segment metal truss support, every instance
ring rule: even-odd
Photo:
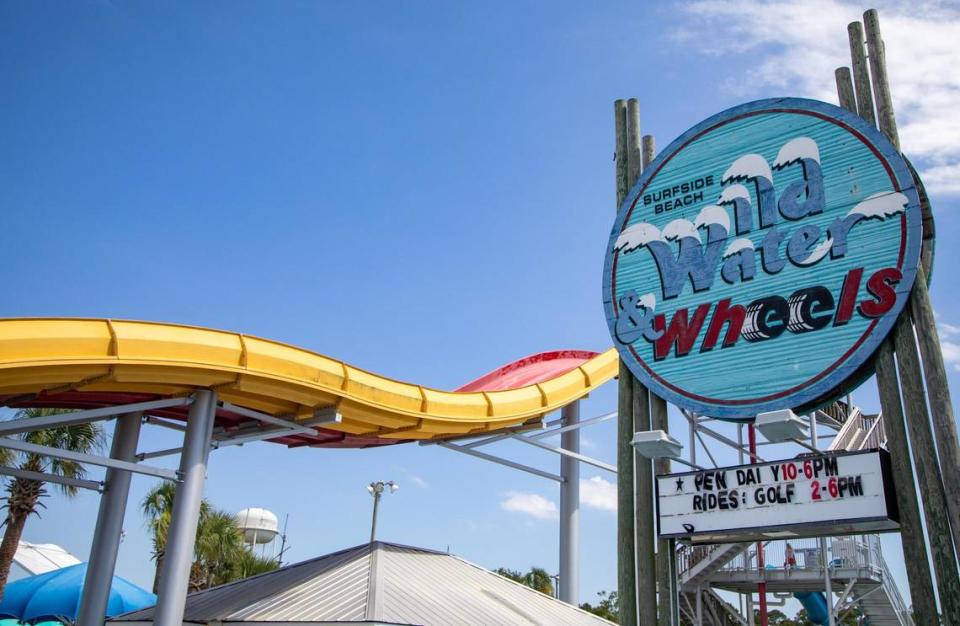
[[[544,431],[527,436],[532,439],[540,439],[575,430],[579,430],[587,426],[617,418],[617,412],[612,412],[607,414],[570,424],[566,424],[559,428]],[[559,423],[563,423],[563,419],[549,423],[547,426],[551,426]]]
[[[0,466],[0,475],[4,475],[31,480],[60,484],[68,486],[98,491],[103,491],[103,483],[95,481],[89,480],[69,478],[43,472],[38,472],[5,466]]]
[[[105,479],[105,490],[100,499],[100,506],[77,618],[79,624],[94,626],[103,626],[115,569],[115,565],[121,537],[132,472],[111,467],[107,469]],[[141,424],[142,412],[136,412],[120,416],[116,422],[110,455],[112,459],[129,462],[134,460]]]
[[[565,453],[560,460],[560,474],[563,481],[560,486],[559,589],[559,600],[575,606],[579,606],[579,593],[580,529],[579,519],[580,497],[580,471],[578,460],[588,462],[579,454],[580,442],[580,430],[576,427],[579,421],[579,402],[576,401],[562,408],[561,414],[565,430],[561,436],[561,450]],[[532,440],[528,440],[529,444],[544,445]],[[520,436],[514,436],[522,440],[527,439]],[[610,468],[615,472],[617,468]]]
[[[185,432],[187,426],[183,423],[177,422],[152,416],[143,417],[143,422],[149,424],[181,432]]]
[[[201,390],[196,393],[195,401],[191,407],[184,437],[184,447],[180,460],[180,472],[182,479],[176,492],[158,590],[158,598],[153,621],[155,626],[182,626],[195,538],[199,519],[200,508],[217,405],[215,391]]]
[[[242,427],[237,430],[227,431],[220,427],[214,428],[211,440],[211,449],[244,444],[295,434],[303,434],[316,435],[316,430],[312,427],[341,422],[341,415],[333,408],[318,409],[311,418],[295,423],[226,403],[221,403],[225,409],[238,414],[253,417],[249,427]],[[141,461],[176,454],[182,451],[182,446],[154,451],[138,453],[135,457]],[[265,429],[255,425],[255,421],[284,424],[280,427]],[[150,418],[148,423],[157,423]]]
[[[0,436],[5,436],[40,430],[58,426],[64,426],[111,419],[118,415],[188,405],[193,401],[191,397],[174,398],[143,402],[120,406],[107,407],[18,420],[7,421],[0,424]]]
[[[175,481],[179,479],[177,472],[163,468],[141,465],[137,463],[76,452],[58,448],[43,446],[16,439],[4,438],[0,437],[0,448],[7,448],[54,458],[60,458],[81,463],[122,470],[158,477],[167,480]]]
[[[576,443],[575,447],[570,447],[561,443],[561,447],[552,446],[521,435],[512,435],[511,438],[548,451],[556,453],[564,457],[574,459],[606,471],[616,474],[618,470],[613,466],[593,458],[583,455],[578,452],[579,448],[579,431],[574,430],[563,434],[564,437],[571,435],[576,437]]]
[[[222,408],[229,412],[247,417],[263,423],[279,426],[286,430],[303,434],[316,435],[316,430],[310,427],[301,425],[295,421],[277,417],[257,411],[238,406],[227,402],[221,402]]]
[[[499,457],[459,445],[445,442],[436,442],[439,446],[465,454],[496,463],[558,482],[562,484],[563,480],[561,476]]]

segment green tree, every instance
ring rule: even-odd
[[[521,584],[525,584],[524,578],[524,574],[516,570],[511,570],[507,568],[497,568],[494,572],[504,577],[519,583]]]
[[[0,599],[3,594],[15,554],[27,520],[33,514],[39,515],[38,508],[44,506],[40,499],[48,495],[45,481],[17,477],[6,481],[6,513],[3,538],[0,544]],[[96,422],[75,425],[61,426],[17,435],[18,439],[34,444],[84,453],[93,453],[101,450],[104,443],[103,427]],[[2,449],[0,453],[0,461],[3,465],[33,472],[41,472],[64,477],[80,479],[85,476],[85,468],[78,462],[35,454]],[[31,409],[18,410],[12,419],[28,419],[70,412],[58,409]],[[57,484],[58,491],[69,497],[76,495],[77,487]]]
[[[234,517],[228,513],[214,508],[207,500],[203,498],[194,547],[194,558],[191,566],[189,588],[191,592],[205,589],[278,568],[276,559],[257,556],[245,545],[242,532],[236,525]],[[142,501],[141,507],[152,535],[153,557],[156,564],[154,587],[156,591],[164,557],[176,486],[165,481],[153,488]]]
[[[619,617],[619,607],[617,591],[610,592],[602,591],[597,594],[599,599],[596,605],[592,605],[587,602],[581,604],[580,608],[615,623],[618,623]]]
[[[527,573],[522,573],[518,571],[505,568],[499,568],[493,571],[498,574],[514,581],[551,596],[554,594],[553,579],[545,569],[536,567],[532,567]]]

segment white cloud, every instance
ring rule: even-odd
[[[960,371],[960,344],[952,341],[945,340],[941,340],[941,348],[945,365],[956,371]]]
[[[588,479],[581,480],[580,485],[580,492],[581,502],[586,506],[607,511],[617,511],[617,488],[616,483],[608,481],[598,476],[595,476]]]
[[[960,338],[960,326],[947,323],[942,321],[939,315],[935,312],[936,323],[938,332],[941,342],[941,348],[945,365],[960,373],[960,343],[956,343]]]
[[[426,480],[419,476],[414,474],[408,474],[407,479],[415,485],[420,488],[425,488],[429,485]]]
[[[863,4],[841,0],[695,0],[680,4],[682,10],[695,18],[670,37],[676,43],[708,55],[749,54],[753,67],[747,76],[732,77],[727,87],[741,97],[754,96],[763,89],[776,88],[784,94],[810,97],[830,102],[837,102],[834,71],[839,66],[851,66],[845,25],[862,17]],[[960,70],[960,48],[956,44],[960,22],[960,7],[933,2],[877,2],[902,148],[918,168],[930,193],[960,193]]]
[[[504,499],[500,505],[501,509],[510,512],[522,513],[538,519],[546,520],[557,519],[559,516],[557,507],[554,502],[538,494],[518,492],[507,492]]]

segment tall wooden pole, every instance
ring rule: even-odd
[[[924,447],[924,430],[929,435],[923,391],[914,361],[916,354],[912,329],[906,333],[909,328],[909,313],[905,310],[894,334],[881,345],[876,358],[877,381],[892,460],[895,487],[901,520],[901,535],[916,623],[939,623],[924,535],[910,460],[910,448],[900,393],[902,382],[908,414],[911,418],[911,434],[917,429],[912,445]],[[858,57],[864,57],[864,42],[869,50],[872,79],[872,94],[876,99],[880,130],[900,149],[877,14],[874,9],[863,14],[867,29],[865,36],[859,22],[848,26],[856,87],[858,110],[865,119],[874,124],[873,110],[864,116],[860,100],[865,81],[863,69],[857,73]],[[923,471],[943,489],[946,482],[955,481],[948,473],[941,477],[935,458],[932,454],[926,458],[915,456],[918,474]],[[934,524],[940,531],[930,527],[930,504],[925,494],[924,502],[931,542],[936,531],[942,535],[937,541],[954,541],[949,528],[943,528],[944,516],[934,511]],[[956,586],[949,580],[957,577],[955,560],[945,572],[937,572],[943,601],[944,590]],[[915,278],[914,291],[926,292],[925,275],[921,265]],[[934,562],[939,571],[947,554],[941,545],[934,548]],[[905,381],[898,381],[894,355],[894,343],[899,339],[897,350],[901,363],[901,376],[906,375]],[[954,427],[948,437],[937,431],[937,439],[944,438],[956,444],[956,435]],[[918,325],[917,332],[921,337],[930,330],[935,334],[935,327],[931,318],[929,330]],[[945,371],[940,388],[947,390]],[[916,293],[911,296],[911,310],[917,298]],[[935,364],[928,365],[925,359],[924,366],[934,370]],[[948,595],[956,596],[956,592],[948,591]],[[867,84],[867,96],[872,98]],[[948,501],[945,506],[957,505]],[[956,623],[953,618],[946,623]]]
[[[863,14],[866,33],[866,41],[875,101],[877,110],[877,123],[882,132],[888,137],[899,151],[900,146],[889,83],[886,68],[884,44],[880,35],[878,15],[876,9],[870,9]]]
[[[906,419],[918,484],[920,488],[929,542],[934,565],[942,613],[947,624],[960,624],[960,585],[947,513],[946,495],[936,459],[936,453],[928,416],[920,366],[909,311],[904,311],[895,327],[894,338]]]
[[[854,88],[850,69],[846,67],[841,67],[836,69],[835,74],[835,79],[837,87],[840,106],[854,113],[857,113],[856,102],[854,92]]]
[[[910,309],[922,360],[926,389],[933,421],[933,432],[943,485],[946,491],[946,504],[953,545],[960,551],[960,447],[951,397],[932,305],[927,286],[927,275],[922,263],[917,272],[910,302]],[[877,11],[872,9],[864,12],[864,20],[880,128],[899,149],[899,139],[886,67],[884,46],[880,31]],[[916,383],[922,390],[922,383],[917,379]],[[910,333],[911,344],[915,337]],[[923,254],[932,254],[928,249]]]
[[[634,513],[636,526],[638,622],[641,626],[653,625],[657,623],[657,565],[655,552],[654,499],[653,472],[652,461],[635,453],[635,478]],[[633,393],[634,423],[635,432],[651,430],[650,402],[653,396],[642,383],[634,379]]]
[[[617,538],[619,622],[622,626],[636,626],[637,621],[634,512],[633,508],[634,480],[633,449],[631,443],[633,435],[633,376],[622,360],[619,364],[618,400],[617,459],[618,515]],[[616,150],[615,154],[617,205],[618,210],[629,190],[627,136],[627,103],[623,99],[614,102],[614,113],[616,136]]]
[[[862,24],[858,22],[853,22],[848,25],[848,37],[851,55],[852,68],[856,97],[857,113],[864,119],[872,125],[876,124],[874,113],[870,79],[864,46],[864,36]]]
[[[954,545],[960,550],[960,445],[958,441],[955,418],[947,377],[931,301],[926,285],[926,274],[921,266],[918,271],[910,304],[922,361],[931,413],[933,417],[934,430],[947,504]]]
[[[659,539],[657,543],[657,558],[656,563],[658,598],[658,626],[671,626],[678,623],[678,592],[675,575],[675,543],[671,540]],[[669,432],[668,412],[666,400],[651,393],[650,400],[651,429]],[[656,141],[652,135],[643,135],[642,140],[642,171],[646,170],[656,157]],[[666,458],[659,458],[654,463],[654,475],[667,474],[671,472],[671,461]]]
[[[895,492],[900,517],[901,537],[904,559],[913,607],[915,624],[938,624],[939,620],[934,593],[933,580],[929,566],[908,444],[893,351],[893,337],[888,337],[878,350],[875,362],[877,383],[884,423],[888,440],[887,445],[890,454]]]
[[[638,607],[637,618],[640,625],[655,624],[657,618],[655,542],[655,531],[653,520],[654,491],[653,486],[653,469],[651,460],[636,454],[632,450],[634,466],[633,512],[636,537],[636,571],[636,591]],[[627,104],[627,163],[628,187],[632,188],[642,174],[642,141],[641,137],[639,103],[637,99],[628,99]],[[650,393],[643,384],[633,378],[633,432],[649,431],[651,427],[650,408]]]

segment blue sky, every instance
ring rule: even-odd
[[[701,119],[742,101],[784,94],[829,99],[833,67],[845,63],[845,25],[867,6],[821,0],[805,12],[779,2],[674,3],[410,2],[4,3],[0,8],[0,199],[4,222],[1,273],[4,316],[94,316],[168,321],[241,331],[313,349],[385,375],[450,389],[517,357],[554,348],[604,349],[610,345],[599,297],[602,258],[614,216],[612,100],[640,97],[643,133],[655,134],[661,147]],[[444,450],[413,445],[366,451],[293,450],[263,443],[213,452],[206,495],[226,510],[261,505],[290,518],[290,560],[300,560],[364,541],[369,531],[368,481],[394,478],[403,488],[383,502],[380,538],[452,551],[487,567],[556,567],[558,489],[542,480]],[[955,7],[894,4],[880,6],[905,152],[917,161],[931,185],[939,238],[933,291],[955,387],[960,359],[960,300],[947,269],[957,266],[959,171],[957,53],[938,46],[940,29],[957,27]],[[609,485],[594,479],[593,502],[583,510],[583,600],[615,587],[614,514],[609,508]],[[88,494],[69,502],[55,495],[27,528],[26,540],[59,543],[85,559],[96,515],[97,498]],[[152,577],[147,534],[135,505],[153,482],[137,477],[117,573],[148,587]],[[615,431],[608,425],[586,431],[585,452],[612,461]],[[607,388],[584,402],[584,418],[614,409],[614,391]],[[555,470],[556,458],[506,444],[503,453]],[[142,449],[162,448],[175,442],[169,433],[146,431]],[[876,397],[870,382],[857,398],[872,409]],[[907,72],[911,61],[926,71]]]

